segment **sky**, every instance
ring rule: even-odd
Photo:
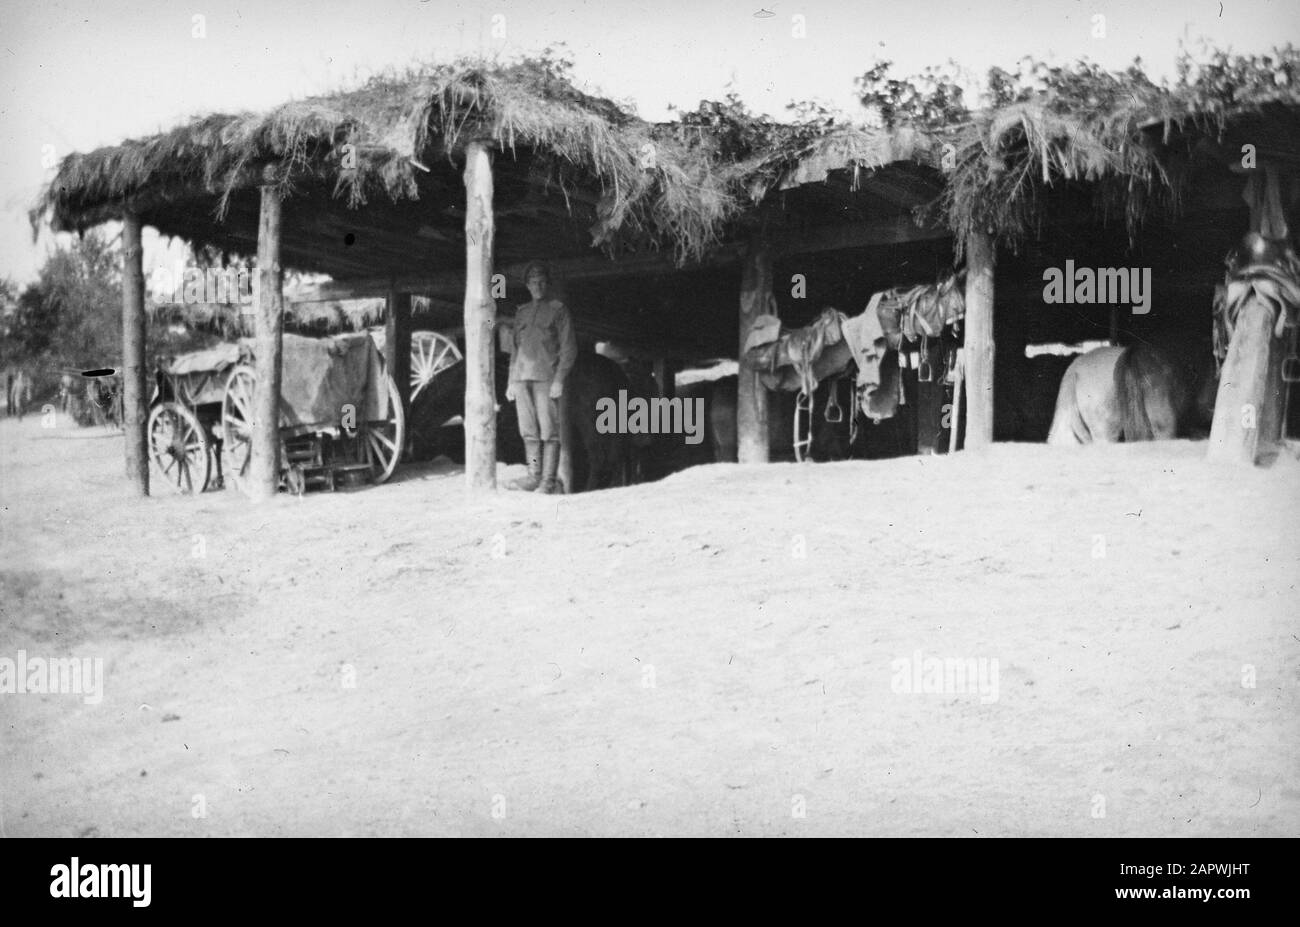
[[[5,0],[0,8],[0,275],[29,282],[55,239],[47,232],[34,242],[26,212],[52,174],[52,159],[169,128],[190,117],[208,113],[258,110],[355,82],[372,72],[421,60],[444,60],[464,54],[511,57],[562,43],[581,86],[629,104],[645,119],[668,118],[671,103],[687,109],[734,89],[752,109],[781,118],[790,100],[817,100],[855,117],[854,79],[880,58],[895,61],[894,73],[905,76],[951,59],[973,77],[995,64],[1011,69],[1023,54],[1061,63],[1085,56],[1109,68],[1124,68],[1138,54],[1155,77],[1171,75],[1179,40],[1205,39],[1238,52],[1264,52],[1288,41],[1300,43],[1300,3],[1295,0],[992,0],[982,3],[941,0],[625,0],[505,2],[501,0],[282,0],[165,2],[161,0]],[[146,231],[146,272],[176,260]]]

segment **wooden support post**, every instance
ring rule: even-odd
[[[148,396],[146,390],[144,287],[143,276],[142,227],[139,215],[129,210],[123,213],[122,243],[123,247],[123,347],[122,358],[123,418],[125,430],[125,463],[126,475],[137,495],[146,497],[149,493],[149,469],[146,430]]]
[[[1282,379],[1283,365],[1287,350],[1285,338],[1272,337],[1269,342],[1269,353],[1264,396],[1260,410],[1259,429],[1259,443],[1257,447],[1257,459],[1271,447],[1276,445],[1282,440],[1285,433],[1285,404],[1287,384]]]
[[[467,144],[464,175],[467,203],[465,224],[466,244],[466,271],[464,305],[466,395],[464,420],[466,477],[471,490],[494,490],[496,486],[496,411],[494,334],[496,307],[491,293],[494,235],[493,199],[494,191],[491,157],[486,142],[477,141]]]
[[[738,462],[743,463],[767,463],[770,458],[768,397],[755,369],[745,356],[744,346],[751,327],[758,316],[765,314],[776,314],[776,303],[772,288],[773,268],[770,254],[759,242],[752,243],[743,260],[740,296],[738,390],[736,416]]]
[[[394,379],[404,408],[409,414],[410,406],[411,340],[411,321],[412,301],[411,294],[392,289],[388,294],[385,330],[385,365]]]
[[[1238,313],[1227,356],[1222,368],[1206,459],[1249,465],[1253,465],[1262,446],[1276,440],[1277,433],[1264,434],[1265,427],[1275,432],[1280,422],[1280,412],[1267,407],[1280,401],[1280,363],[1274,363],[1271,354],[1281,352],[1273,343],[1274,311],[1265,301],[1250,298]],[[1279,382],[1269,382],[1275,377]]]
[[[995,246],[991,236],[983,232],[974,232],[967,238],[966,247],[967,274],[965,296],[966,307],[964,352],[966,379],[966,424],[964,448],[986,447],[993,442],[994,426],[994,380],[995,348],[993,327]]]
[[[250,457],[246,492],[253,500],[264,501],[274,498],[278,489],[280,461],[279,409],[282,377],[283,308],[282,271],[280,263],[282,202],[274,186],[264,185],[260,189],[260,210],[256,266],[258,289],[254,310],[255,385],[253,399]]]

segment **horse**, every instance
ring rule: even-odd
[[[1191,436],[1201,431],[1213,407],[1212,373],[1208,372],[1209,354],[1198,364],[1189,365],[1174,360],[1169,353],[1143,342],[1126,347],[1101,347],[1077,357],[1066,370],[1059,389],[1052,423],[1046,442],[1051,446],[1159,440]]]
[[[706,410],[706,437],[712,449],[714,462],[737,462],[738,456],[737,402],[738,398],[738,375],[732,374],[702,384]],[[768,435],[770,460],[778,461],[794,461],[793,429],[797,393],[781,390],[768,392]]]
[[[596,401],[604,396],[617,400],[619,390],[628,390],[630,395],[638,395],[620,365],[610,359],[581,350],[566,382],[562,400],[570,428],[570,450],[574,472],[574,484],[589,490],[627,484],[635,479],[637,452],[644,436],[599,433],[596,427]],[[456,463],[464,463],[464,424],[446,424],[465,412],[465,364],[461,361],[441,372],[412,402],[408,420],[408,452],[411,459],[424,460],[444,454]],[[497,407],[497,460],[502,463],[524,462],[524,449],[513,405],[505,397],[508,356],[498,353],[496,385]]]
[[[563,420],[567,420],[571,439],[569,443],[572,462],[574,487],[566,488],[570,492],[583,485],[585,491],[628,485],[634,481],[636,469],[634,440],[639,448],[646,445],[645,437],[615,432],[602,434],[597,427],[597,402],[603,398],[617,401],[620,391],[627,391],[629,397],[636,395],[628,376],[616,361],[595,353],[579,351],[565,384],[562,400],[564,404]]]

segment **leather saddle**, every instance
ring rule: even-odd
[[[798,329],[781,332],[779,319],[774,316],[760,316],[751,327],[745,346],[746,357],[754,364],[765,387],[772,390],[794,391],[798,389],[811,396],[821,379],[843,367],[840,363],[833,364],[836,369],[828,369],[826,364],[818,364],[827,348],[844,340],[841,325],[846,316],[834,308],[825,308],[811,324]]]
[[[1300,259],[1288,241],[1267,239],[1252,231],[1225,259],[1227,270],[1224,284],[1216,287],[1213,306],[1214,323],[1214,353],[1221,360],[1226,356],[1238,314],[1247,301],[1255,298],[1270,305],[1276,317],[1274,336],[1281,337],[1285,329],[1300,324]]]

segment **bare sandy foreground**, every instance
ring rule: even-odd
[[[1289,459],[1250,473],[1212,467],[1189,442],[1066,450],[1008,444],[984,453],[828,465],[696,468],[657,484],[574,497],[466,496],[460,471],[444,465],[407,468],[392,485],[253,506],[231,492],[131,501],[125,495],[120,437],[39,425],[0,422],[1,656],[103,658],[103,701],[90,705],[79,694],[0,694],[0,827],[5,835],[493,835],[497,834],[1294,835],[1300,832],[1300,600],[1297,586],[1300,465]],[[926,692],[926,659],[974,660],[997,686]]]

